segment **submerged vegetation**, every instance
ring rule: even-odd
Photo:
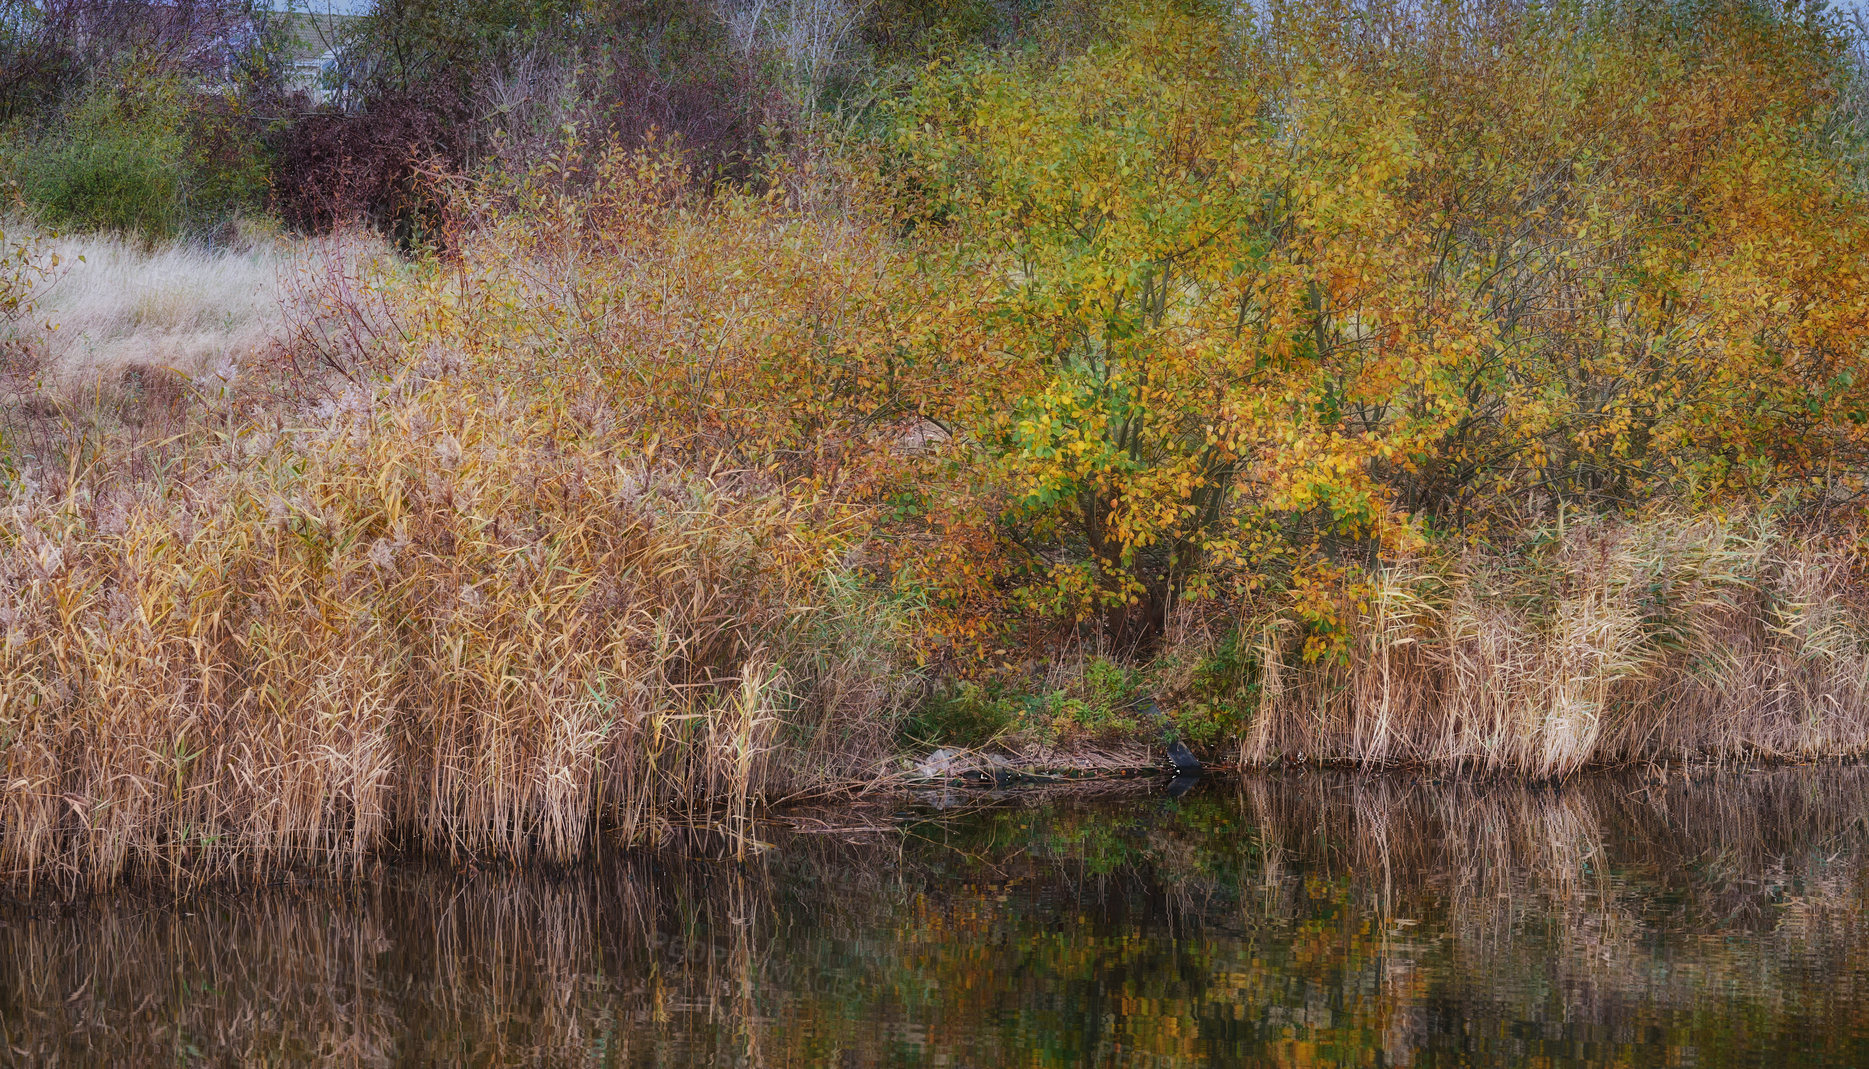
[[[276,29],[259,16],[225,60],[126,28],[114,60],[35,67],[0,85],[12,217],[0,242],[0,869],[33,883],[359,866],[382,848],[572,860],[605,828],[634,841],[692,809],[734,828],[756,804],[879,778],[912,746],[1108,747],[1176,732],[1219,760],[1426,764],[1543,777],[1622,760],[1856,755],[1869,746],[1869,615],[1860,529],[1869,445],[1869,85],[1853,27],[1805,4],[1713,2],[1406,5],[625,5],[600,20],[574,4],[390,2],[344,28],[324,106],[294,95],[265,59]],[[115,39],[69,28],[60,8],[0,3],[0,57]]]

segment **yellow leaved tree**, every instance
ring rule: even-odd
[[[1412,100],[1348,71],[1272,63],[1269,38],[1216,33],[1212,20],[1164,9],[1120,14],[1110,41],[1048,70],[1039,59],[976,58],[932,70],[901,109],[897,136],[931,246],[951,240],[953,293],[942,338],[966,347],[951,354],[956,388],[930,404],[932,417],[956,429],[956,447],[995,472],[1002,494],[1001,527],[1021,558],[1026,605],[1101,623],[1120,644],[1148,641],[1175,600],[1210,580],[1212,561],[1251,565],[1270,555],[1302,554],[1318,537],[1395,537],[1401,530],[1370,465],[1410,437],[1436,434],[1441,412],[1375,434],[1347,430],[1346,408],[1400,384],[1433,395],[1438,357],[1407,341],[1424,313],[1409,283],[1432,252],[1408,233],[1397,194],[1419,151]]]

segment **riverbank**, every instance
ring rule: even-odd
[[[7,223],[0,273],[0,880],[59,892],[295,871],[355,874],[391,854],[562,867],[700,814],[738,828],[759,808],[889,784],[944,748],[1098,766],[1153,758],[1172,735],[1215,764],[1401,767],[1551,782],[1597,766],[1850,757],[1869,752],[1869,369],[1869,127],[1860,34],[1836,19],[1744,4],[1669,9],[1594,0],[1578,9],[1387,10],[1098,3],[1049,9],[1005,39],[963,38],[876,76],[835,122],[760,128],[758,156],[722,156],[636,129],[544,123],[524,149],[382,164],[371,192],[280,212],[312,235],[240,223],[105,239]],[[442,114],[361,97],[352,117],[314,116],[299,175],[317,188],[377,119]],[[48,100],[32,140],[42,193],[93,156]],[[83,114],[128,122],[115,88]],[[482,147],[519,147],[489,126]]]
[[[742,827],[757,806],[891,783],[942,746],[1005,751],[1041,766],[1095,768],[1157,764],[1168,731],[1217,764],[1399,765],[1551,780],[1597,765],[1853,756],[1869,750],[1869,632],[1850,532],[1790,515],[1566,519],[1497,548],[1426,548],[1341,581],[1330,648],[1318,652],[1319,613],[1294,613],[1282,595],[1242,600],[1225,616],[1198,602],[1177,614],[1152,654],[1010,652],[972,673],[920,629],[929,614],[875,572],[888,533],[861,502],[760,468],[696,470],[636,441],[629,422],[562,424],[572,396],[504,390],[431,354],[365,395],[336,375],[284,379],[310,394],[254,397],[254,384],[282,381],[256,357],[242,380],[185,393],[163,435],[100,406],[29,416],[62,463],[17,468],[0,511],[0,719],[7,773],[0,787],[0,874],[19,887],[74,890],[299,871],[356,874],[388,852],[562,865],[594,856],[601,842],[644,842],[696,811]],[[1165,723],[1136,711],[1154,696]]]
[[[1849,756],[1869,749],[1868,644],[1848,541],[1776,518],[1573,522],[1502,552],[1414,558],[1366,576],[1367,592],[1346,608],[1340,656],[1309,657],[1307,623],[1263,602],[1226,621],[1189,612],[1152,657],[1082,656],[1003,665],[981,682],[951,682],[952,663],[918,661],[917,612],[862,568],[876,529],[847,503],[756,470],[691,471],[607,436],[551,437],[522,402],[485,403],[474,385],[438,378],[361,406],[327,401],[316,426],[258,422],[227,403],[195,395],[182,439],[153,443],[133,427],[75,445],[66,482],[13,481],[0,514],[0,719],[7,771],[0,789],[0,871],[25,888],[107,888],[129,878],[167,884],[288,870],[357,873],[387,851],[563,864],[592,856],[606,828],[621,842],[652,841],[661,825],[702,810],[742,824],[757,806],[888,783],[942,746],[998,749],[1062,767],[1155,764],[1167,730],[1216,763],[1401,765],[1550,780],[1596,765]],[[1166,723],[1136,712],[1147,696],[1159,696]]]

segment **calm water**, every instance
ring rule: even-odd
[[[827,823],[761,831],[773,847],[745,865],[635,856],[559,878],[390,866],[361,888],[287,887],[196,897],[181,904],[120,898],[59,916],[0,911],[0,1057],[20,1064],[829,1066],[1180,1065],[1869,1065],[1869,770],[1831,768],[1673,778],[1614,776],[1543,789],[1318,774],[1204,783],[1177,800],[1148,784],[1108,797],[952,794],[900,806],[818,813]]]

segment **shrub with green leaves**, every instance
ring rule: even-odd
[[[17,162],[19,186],[28,202],[52,223],[76,229],[134,231],[154,238],[172,236],[182,226],[182,190],[186,156],[180,112],[168,94],[156,93],[135,101],[115,86],[98,85],[67,109],[62,121],[27,147]]]
[[[219,96],[197,90],[180,79],[131,69],[114,78],[100,78],[34,137],[16,137],[14,176],[28,205],[51,224],[75,230],[101,230],[137,233],[153,240],[212,226],[243,207],[261,203],[266,187],[266,167],[258,141],[242,132],[234,104]]]
[[[1077,676],[1056,690],[1028,692],[1004,681],[961,682],[951,690],[935,694],[904,727],[911,742],[982,746],[998,742],[1034,742],[1046,745],[1066,745],[1112,741],[1145,735],[1153,728],[1136,710],[1143,684],[1138,670],[1100,657],[1091,659]]]
[[[1210,752],[1239,739],[1251,722],[1261,696],[1259,651],[1253,647],[1249,636],[1236,629],[1225,636],[1218,645],[1193,664],[1190,683],[1169,714],[1176,731],[1188,744]]]
[[[1010,732],[1019,721],[1019,704],[1002,693],[1002,688],[971,682],[961,682],[952,689],[934,695],[917,710],[904,725],[905,740],[914,743],[980,746],[991,743]]]

